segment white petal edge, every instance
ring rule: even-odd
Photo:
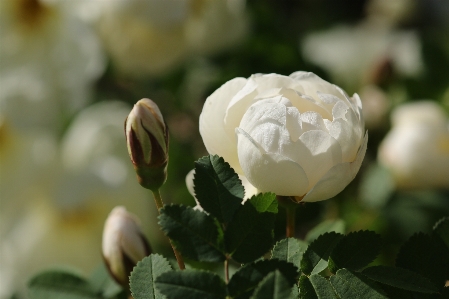
[[[304,202],[313,202],[325,200],[335,196],[339,193],[354,179],[359,170],[366,152],[368,140],[368,132],[366,132],[361,146],[354,161],[350,163],[342,163],[335,166],[328,171],[306,195],[302,200]]]

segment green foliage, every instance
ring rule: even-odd
[[[316,274],[327,268],[328,264],[328,259],[332,250],[343,237],[343,235],[335,232],[329,232],[331,233],[326,233],[318,237],[315,241],[310,244],[305,252],[301,261],[301,269],[306,275]]]
[[[445,244],[448,249],[449,247],[449,217],[446,217],[438,221],[433,230],[434,234],[441,238],[441,239]]]
[[[126,291],[118,284],[113,279],[110,275],[105,265],[101,264],[92,274],[89,278],[90,283],[97,293],[102,295],[103,298],[122,298],[127,299]]]
[[[339,297],[343,299],[384,299],[388,298],[384,294],[375,283],[372,282],[365,278],[361,275],[346,269],[341,269],[337,271],[336,275],[331,276],[330,281],[332,286],[336,292]]]
[[[249,298],[259,283],[270,273],[277,270],[284,275],[290,285],[293,285],[296,281],[298,276],[298,272],[295,266],[288,262],[276,260],[263,260],[247,264],[238,270],[232,277],[228,285],[229,295],[236,299],[245,299]]]
[[[380,266],[373,266],[375,267],[370,267],[363,270],[362,274],[373,280],[383,284],[389,285],[398,288],[402,289],[416,292],[421,293],[436,293],[439,291],[432,282],[418,274],[405,269],[400,268],[396,267]]]
[[[210,272],[197,270],[185,270],[183,271],[177,271],[165,272],[156,278],[156,286],[159,291],[170,299],[225,299],[227,292],[225,283],[218,275]]]
[[[223,242],[223,232],[220,226],[213,217],[202,212],[194,210],[190,207],[179,205],[168,205],[161,209],[159,219],[159,223],[162,229],[169,238],[172,239],[176,247],[181,251],[184,256],[198,261],[219,262],[225,260]]]
[[[251,299],[284,299],[289,297],[291,293],[292,284],[290,284],[288,280],[282,275],[282,273],[277,270],[270,273],[262,280],[254,291],[254,293],[251,297]]]
[[[167,272],[172,271],[170,264],[165,258],[160,255],[156,254],[151,254],[150,256],[146,257],[137,264],[134,268],[131,274],[130,279],[130,289],[132,293],[134,299],[164,299],[167,298],[158,291],[155,287],[155,281],[158,276],[162,274]]]
[[[249,199],[250,203],[254,206],[256,210],[260,213],[268,212],[276,214],[278,213],[278,203],[276,199],[276,195],[273,193],[259,193],[261,194],[254,195]]]
[[[216,155],[210,155],[202,158],[195,162],[194,190],[197,198],[202,208],[216,218],[222,223],[226,223],[230,221],[234,214],[239,208],[244,197],[244,189],[238,176],[235,172],[224,159]]]
[[[449,260],[449,256],[448,251],[442,243],[440,239],[421,233],[418,233],[414,235],[407,241],[403,244],[397,257],[396,266],[399,267],[410,270],[423,276],[429,279],[433,284],[439,288],[443,287],[445,282],[448,278]]]
[[[247,263],[255,260],[265,253],[269,251],[274,242],[273,229],[276,214],[271,211],[277,211],[277,204],[274,194],[260,194],[253,197],[240,207],[228,225],[225,232],[225,240],[226,252],[231,255],[233,259],[241,263]]]
[[[280,241],[276,243],[272,251],[272,259],[276,259],[289,262],[295,265],[299,269],[302,257],[308,245],[306,242],[293,238],[288,238]]]
[[[300,291],[299,296],[300,299],[318,299],[317,295],[313,286],[311,282],[310,281],[309,277],[302,275],[300,278],[299,283],[299,287]]]
[[[310,281],[315,291],[318,298],[319,299],[337,299],[337,297],[334,290],[331,285],[329,280],[318,274],[315,274],[310,276]]]
[[[329,268],[332,273],[336,273],[337,269],[345,268],[353,270],[358,270],[366,266],[376,258],[381,248],[381,239],[379,235],[371,231],[360,231],[356,232],[353,232],[343,237],[333,249],[329,259]]]
[[[95,290],[94,286],[90,284],[88,280],[75,273],[60,270],[62,271],[49,271],[43,272],[31,279],[28,284],[29,296],[32,299],[46,299],[50,298],[71,299],[98,299],[103,297]]]
[[[313,242],[316,239],[321,235],[327,232],[334,232],[342,234],[345,232],[345,224],[343,220],[339,219],[335,220],[328,220],[324,221],[316,226],[311,230],[308,232],[305,238],[305,241],[309,243]]]

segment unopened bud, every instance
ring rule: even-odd
[[[151,253],[151,249],[140,227],[138,218],[134,215],[126,211],[125,207],[119,206],[113,209],[106,220],[103,232],[102,247],[102,252],[104,260],[111,276],[120,284],[125,287],[128,287],[128,278],[134,266],[142,259]]]
[[[168,129],[163,119],[163,117],[157,105],[149,99],[144,98],[138,101],[135,105],[125,121],[125,131],[129,155],[136,171],[139,183],[146,188],[154,191],[160,188],[166,180],[167,175],[166,172],[168,161],[168,154],[169,138]]]

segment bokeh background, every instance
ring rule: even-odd
[[[303,205],[298,211],[297,237],[302,237],[314,226],[326,220],[342,219],[346,232],[363,229],[375,230],[383,236],[383,252],[378,262],[392,264],[401,243],[417,231],[429,232],[437,219],[449,214],[449,3],[445,0],[294,0],[0,0],[0,298],[25,298],[24,287],[28,278],[40,270],[58,266],[77,268],[88,276],[101,262],[101,235],[104,221],[114,206],[121,205],[139,216],[154,251],[171,256],[169,244],[157,227],[157,213],[150,193],[138,185],[127,152],[122,123],[135,102],[146,96],[158,104],[170,129],[170,158],[167,183],[161,190],[165,203],[195,204],[185,185],[185,176],[193,168],[195,160],[207,154],[198,131],[198,118],[206,97],[228,80],[257,73],[276,73],[286,75],[298,70],[311,71],[343,88],[350,94],[357,93],[361,96],[369,139],[368,150],[360,172],[352,183],[334,199]],[[275,237],[283,238],[285,217],[280,211]]]

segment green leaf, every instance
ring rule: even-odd
[[[342,299],[387,299],[387,298],[374,282],[370,282],[364,277],[359,274],[354,273],[349,270],[345,269],[341,269],[337,271],[336,275],[331,276],[330,281],[332,286],[336,292],[338,296]]]
[[[299,289],[298,285],[295,284],[291,290],[291,292],[288,298],[289,299],[299,299]]]
[[[303,275],[300,277],[299,284],[299,290],[300,288],[299,297],[301,299],[318,299],[317,295],[313,286],[308,276]]]
[[[239,208],[244,197],[244,188],[237,174],[224,159],[216,155],[209,155],[201,158],[195,162],[194,188],[196,196],[202,208],[216,218],[222,223],[226,223],[230,221],[235,213]]]
[[[299,274],[295,266],[288,262],[276,260],[262,260],[253,263],[247,264],[241,268],[232,276],[228,285],[229,294],[232,298],[239,299],[246,299],[250,297],[256,287],[269,273],[277,270],[282,273],[291,286],[295,283]]]
[[[225,240],[226,252],[231,255],[234,260],[241,263],[246,263],[251,262],[262,256],[264,254],[271,248],[274,242],[273,232],[276,213],[268,212],[259,213],[251,203],[247,201],[244,205],[240,207],[230,223],[229,223],[225,232]]]
[[[381,266],[374,266],[364,269],[362,272],[362,274],[373,280],[383,284],[390,285],[390,286],[410,291],[422,293],[437,293],[438,289],[428,279],[423,277],[420,275],[405,269],[395,267]]]
[[[126,292],[120,285],[115,282],[109,273],[104,263],[102,263],[92,274],[89,278],[89,282],[94,289],[96,293],[101,294],[106,298],[115,298],[122,295]]]
[[[319,273],[327,267],[328,263],[327,261],[331,252],[336,245],[343,237],[343,235],[335,232],[329,232],[331,233],[326,233],[320,236],[314,241],[310,244],[305,252],[301,261],[301,269],[304,273],[308,275],[315,274]]]
[[[439,239],[435,239],[428,235],[422,233],[418,233],[410,237],[402,246],[396,260],[396,266],[399,267],[410,270],[427,278],[438,288],[443,287],[447,278],[447,269],[449,269],[449,262],[446,248]]]
[[[276,243],[272,251],[272,259],[276,259],[286,261],[291,263],[295,265],[299,270],[301,260],[304,253],[308,245],[306,242],[299,240],[295,238],[286,238]]]
[[[181,271],[173,271],[164,273],[156,278],[156,286],[159,291],[170,299],[224,299],[227,295],[226,286],[223,280],[216,274],[210,272],[197,270],[185,270]]]
[[[265,277],[258,285],[250,299],[284,299],[290,297],[291,291],[293,284],[290,284],[288,280],[277,270],[272,272]]]
[[[334,232],[344,234],[345,230],[345,224],[343,220],[339,219],[335,220],[327,220],[314,227],[313,229],[309,231],[305,238],[305,241],[309,243],[313,242],[316,239],[321,235],[327,232]]]
[[[259,213],[268,212],[276,214],[278,213],[278,204],[275,193],[259,193],[261,194],[254,195],[249,199],[250,203],[254,206]]]
[[[138,262],[134,268],[130,276],[130,288],[134,299],[165,299],[166,297],[159,292],[155,287],[155,281],[158,276],[162,274],[173,270],[170,264],[163,256],[156,254],[151,254],[151,255]]]
[[[318,299],[337,299],[335,292],[332,287],[329,280],[318,274],[314,274],[309,277],[310,281],[314,288],[317,295]]]
[[[176,248],[180,250],[183,256],[199,261],[214,262],[224,261],[225,259],[223,244],[223,232],[218,222],[211,216],[204,213],[182,205],[167,205],[160,210],[159,223],[164,232],[174,243]]]
[[[50,298],[71,299],[88,299],[101,298],[100,295],[95,292],[95,288],[84,278],[77,274],[61,270],[49,271],[43,272],[32,278],[28,283],[29,297],[32,299],[46,299]]]
[[[441,238],[441,239],[445,244],[448,249],[449,247],[449,217],[444,217],[436,223],[433,229],[434,234],[435,234]]]
[[[376,258],[381,248],[381,236],[372,231],[359,231],[357,232],[353,232],[342,238],[331,252],[329,260],[329,268],[332,273],[335,273],[338,269],[345,268],[353,270],[358,270],[366,266]]]

